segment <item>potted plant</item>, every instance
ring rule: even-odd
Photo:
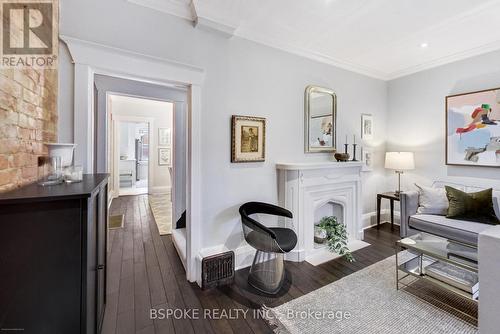
[[[355,260],[350,251],[347,245],[348,237],[346,229],[344,224],[338,222],[337,217],[333,216],[322,217],[317,227],[322,229],[326,231],[326,237],[329,250],[338,254],[345,257],[350,262],[354,262]]]

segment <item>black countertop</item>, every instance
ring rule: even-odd
[[[91,196],[92,192],[104,182],[108,181],[109,174],[84,174],[82,182],[74,183],[63,183],[58,185],[48,186],[41,186],[36,183],[30,184],[4,193],[0,193],[0,205],[3,204],[17,202],[30,202],[49,199],[54,200],[61,198],[67,199],[68,197],[77,198],[87,198]]]

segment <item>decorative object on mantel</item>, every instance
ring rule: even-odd
[[[362,114],[361,117],[361,138],[364,140],[368,140],[368,141],[373,139],[373,116],[370,114]]]
[[[345,162],[349,161],[349,157],[350,157],[348,153],[335,153],[334,155],[335,159],[339,162]]]
[[[316,228],[323,229],[326,233],[326,238],[328,243],[328,247],[330,251],[346,257],[349,262],[354,262],[355,260],[350,251],[347,245],[348,240],[348,236],[345,225],[339,222],[335,216],[328,216],[321,219],[319,224],[314,227]],[[316,234],[315,236],[315,242],[316,240]]]
[[[500,167],[500,88],[486,90],[449,96],[446,97],[446,165],[454,165]]]
[[[398,176],[398,188],[394,193],[399,196],[401,192],[401,176],[404,170],[411,170],[415,168],[414,161],[414,156],[413,152],[386,152],[385,163],[385,169],[393,169]]]
[[[356,156],[356,148],[357,146],[356,141],[356,137],[357,136],[353,135],[353,156],[352,161],[355,161],[353,162],[357,161]]]
[[[338,155],[336,154],[334,155],[338,162],[339,161],[349,161],[349,158],[350,156],[348,152],[348,146],[349,148],[348,139],[348,135],[346,135],[346,140],[344,144],[344,153],[342,154],[339,153]],[[356,158],[356,148],[357,146],[356,141],[356,137],[357,136],[353,135],[353,157],[350,161],[356,162],[358,161]]]
[[[260,162],[265,161],[265,143],[266,119],[258,117],[232,115],[232,122],[231,151],[231,163],[250,162]]]
[[[311,85],[306,87],[304,100],[305,102],[305,153],[320,152],[334,152],[336,145],[336,94],[330,89]]]

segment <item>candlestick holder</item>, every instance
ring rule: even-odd
[[[344,143],[345,149],[344,153],[347,154],[348,154],[348,144],[346,143],[345,145]]]
[[[353,159],[350,161],[358,161],[356,158],[356,150],[357,144],[353,144]]]

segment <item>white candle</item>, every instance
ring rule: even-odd
[[[348,144],[348,135],[346,135],[346,139],[345,144]]]
[[[353,143],[356,144],[356,135],[353,135]]]

